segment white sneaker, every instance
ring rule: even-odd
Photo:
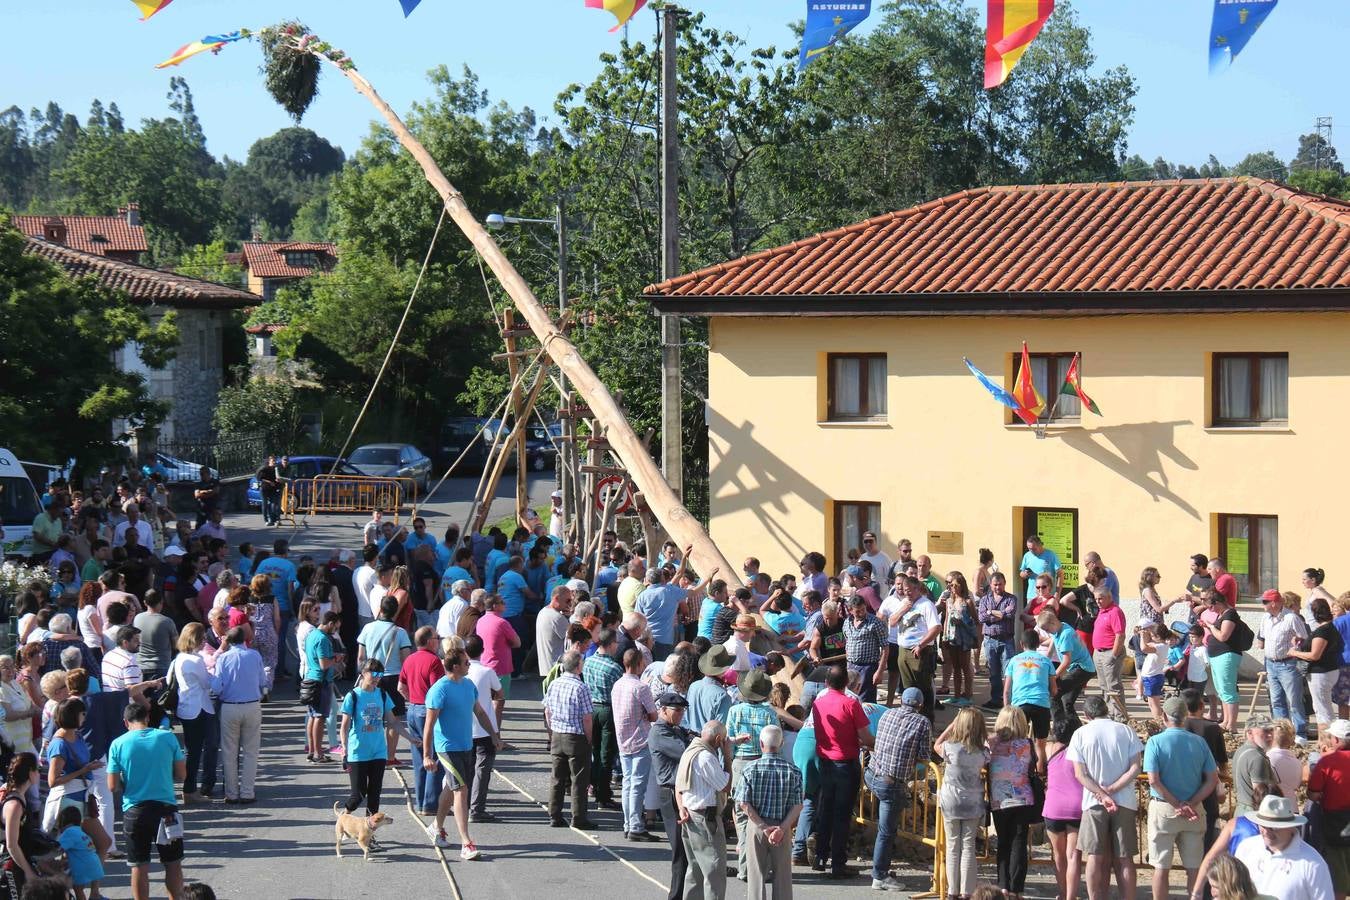
[[[462,861],[471,861],[479,858],[480,852],[474,843],[469,843],[461,846],[460,857]]]
[[[872,889],[880,891],[893,891],[900,892],[905,890],[904,886],[897,880],[893,877],[889,876],[884,879],[872,878]]]
[[[434,840],[439,834],[443,833],[442,829],[438,828],[434,820],[425,826],[425,830],[428,836]]]
[[[450,841],[444,830],[442,829],[437,832],[434,839],[434,846],[443,849],[447,849],[453,846]]]

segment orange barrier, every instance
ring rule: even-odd
[[[411,506],[415,515],[417,486],[413,479],[342,475],[319,475],[312,478],[290,480],[285,483],[281,502],[283,515],[293,520],[297,513],[305,517],[321,513],[368,513],[375,509],[394,514],[393,522],[397,526],[399,513],[405,505]]]

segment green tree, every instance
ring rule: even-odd
[[[290,238],[292,222],[300,208],[311,201],[320,201],[327,196],[332,177],[344,166],[343,152],[309,129],[291,126],[252,144],[245,164],[225,161],[226,228],[239,237],[250,237],[255,230],[272,239]]]
[[[230,260],[225,242],[220,238],[208,244],[196,245],[185,250],[174,267],[175,271],[187,276],[213,282],[242,288],[245,280],[244,270],[239,264]]]
[[[129,300],[124,293],[100,287],[93,278],[74,279],[48,261],[24,253],[25,239],[9,222],[9,213],[0,209],[0,386],[0,417],[7,423],[6,444],[21,457],[40,459],[93,458],[108,452],[114,420],[127,420],[135,427],[158,424],[168,411],[150,398],[143,377],[117,369],[113,354],[134,341],[142,361],[151,368],[161,368],[172,356],[179,337],[170,312],[153,327],[146,311]]]
[[[1272,150],[1248,154],[1227,173],[1233,176],[1253,176],[1269,180],[1282,182],[1288,180],[1288,169]]]
[[[235,371],[234,384],[222,387],[213,417],[213,426],[222,437],[263,435],[268,448],[284,448],[295,446],[299,441],[301,434],[302,391],[295,378],[287,373],[248,376],[245,371]]]
[[[1339,161],[1336,148],[1319,133],[1308,133],[1300,136],[1298,152],[1290,165],[1291,171],[1296,173],[1303,170],[1328,170],[1338,176],[1345,176],[1345,166]]]

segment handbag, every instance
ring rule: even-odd
[[[317,700],[319,690],[323,683],[318,680],[305,679],[300,683],[298,698],[300,704],[307,706],[311,705]]]
[[[1043,811],[1045,800],[1046,788],[1045,781],[1036,768],[1036,758],[1034,746],[1028,768],[1028,777],[1033,797],[1032,805],[1028,807],[1027,818],[1028,824],[1036,824],[1043,821]]]
[[[157,702],[166,714],[177,716],[180,699],[180,686],[179,681],[175,676],[178,667],[171,664],[164,691],[160,695]]]

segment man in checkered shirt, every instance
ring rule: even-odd
[[[734,789],[733,797],[748,820],[748,897],[763,898],[766,878],[770,879],[772,900],[790,900],[792,893],[791,837],[803,803],[803,785],[800,770],[780,755],[784,734],[779,726],[771,725],[760,730],[759,739],[762,755],[745,767]]]
[[[587,789],[590,781],[591,743],[594,707],[590,690],[578,675],[582,666],[582,657],[577,651],[568,651],[561,659],[561,675],[552,682],[545,698],[545,724],[549,731],[549,749],[552,762],[552,783],[549,809],[552,827],[567,827],[562,815],[562,797],[571,781],[572,827],[595,828],[587,817]]]
[[[599,808],[619,809],[620,805],[614,801],[611,777],[619,754],[612,701],[613,687],[624,674],[617,633],[612,629],[602,629],[598,636],[595,653],[585,661],[582,671],[582,679],[589,689],[594,711],[594,726],[591,744],[591,758],[590,781]]]
[[[860,700],[864,702],[876,702],[876,684],[886,669],[888,646],[888,629],[870,610],[862,597],[856,594],[850,598],[849,616],[843,627],[846,643],[847,668],[860,672],[862,676],[862,684],[859,690]]]
[[[928,759],[933,745],[931,722],[921,711],[924,701],[923,691],[910,686],[902,693],[899,706],[886,712],[879,721],[874,745],[864,777],[866,785],[879,800],[878,829],[874,848],[872,872],[873,889],[885,891],[904,891],[903,885],[889,874],[896,823],[900,813],[910,802],[909,784],[916,776],[917,764]]]

